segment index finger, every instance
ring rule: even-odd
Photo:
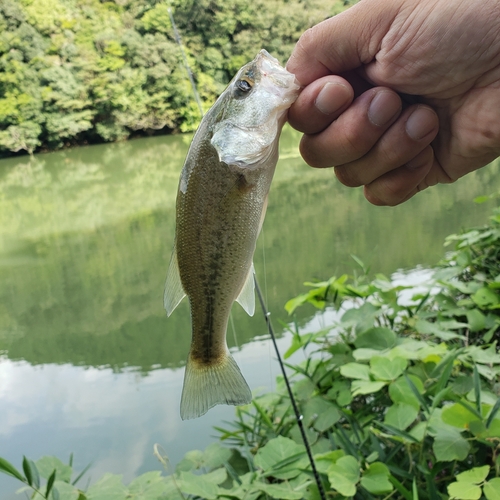
[[[387,32],[397,13],[397,8],[394,2],[374,0],[364,0],[344,12],[322,22],[303,33],[295,47],[286,66],[288,71],[294,74],[301,85],[305,86],[318,79],[329,74],[338,74],[370,63],[378,52],[384,36]]]

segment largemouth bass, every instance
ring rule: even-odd
[[[232,304],[236,299],[251,316],[255,308],[253,255],[266,210],[268,193],[278,158],[278,142],[288,109],[297,97],[299,89],[293,75],[280,66],[277,61],[263,49],[253,61],[242,67],[203,119],[192,141],[181,173],[177,196],[175,244],[167,276],[164,299],[164,305],[169,316],[185,295],[189,297],[192,325],[192,341],[185,372],[180,411],[182,420],[199,417],[218,404],[242,405],[251,402],[251,391],[226,345],[226,330]]]

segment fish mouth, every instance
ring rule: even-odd
[[[298,83],[295,78],[295,75],[291,73],[281,66],[278,60],[275,58],[264,49],[262,49],[257,55],[255,61],[254,61],[261,75],[261,81],[264,80],[269,79],[271,84],[267,88],[277,95],[283,95],[283,91],[284,89],[296,96],[300,88]]]

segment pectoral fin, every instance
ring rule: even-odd
[[[255,311],[255,306],[254,277],[255,271],[253,263],[252,263],[244,285],[239,295],[236,300],[250,316],[253,316]]]
[[[176,246],[174,246],[167,275],[164,293],[164,307],[167,313],[169,317],[173,311],[185,296],[186,295],[182,286],[178,266]]]

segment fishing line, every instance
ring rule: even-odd
[[[266,260],[265,249],[265,238],[264,225],[261,230],[260,236],[262,244],[262,252],[263,266],[264,280],[265,302],[269,303],[268,295],[267,278]],[[270,381],[271,390],[274,390],[274,382],[272,362],[271,351],[272,347],[268,344],[269,377]]]
[[[235,325],[232,313],[232,311],[230,311],[230,315],[229,315],[231,327],[233,335],[233,339],[236,347],[238,347],[238,343],[236,333]]]
[[[239,352],[239,345],[237,337],[235,325],[232,312],[231,310],[229,315],[231,327],[233,334],[233,338],[235,346],[236,347],[238,352]],[[236,358],[236,353],[234,353],[235,355],[235,360]]]
[[[277,357],[282,373],[293,408],[296,419],[306,450],[312,470],[318,489],[321,500],[326,500],[326,497],[322,482],[319,476],[308,440],[306,434],[303,423],[303,417],[300,413],[291,388],[289,381],[278,347],[270,318],[270,312],[268,311],[263,298],[261,290],[258,284],[256,275],[254,273],[254,281],[257,294],[265,319],[276,353]]]

